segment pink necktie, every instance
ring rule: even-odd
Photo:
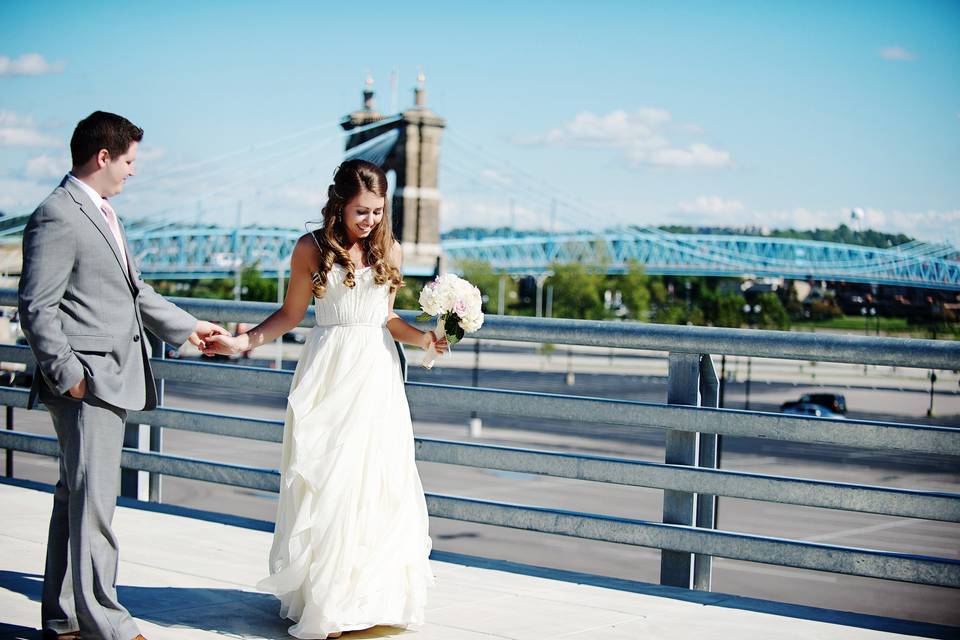
[[[105,199],[101,205],[101,209],[117,243],[119,250],[122,264],[126,269],[127,261],[123,242],[119,226],[118,219],[114,210]]]

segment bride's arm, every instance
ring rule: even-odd
[[[448,346],[445,338],[438,342],[433,331],[423,332],[403,320],[394,310],[396,290],[389,297],[387,326],[394,340],[405,344],[418,346],[426,350],[433,344],[439,353],[447,352]],[[390,258],[395,266],[402,272],[402,251],[400,243],[395,241]]]
[[[220,354],[228,355],[248,350],[272,341],[296,327],[302,321],[313,298],[313,287],[311,275],[312,265],[310,257],[316,253],[314,240],[308,235],[300,238],[295,247],[291,259],[291,272],[289,286],[282,306],[260,324],[244,333],[234,337],[220,336],[206,340],[207,349],[203,352],[207,355]]]

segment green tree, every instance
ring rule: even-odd
[[[278,283],[275,278],[267,278],[263,277],[259,270],[259,262],[243,268],[241,272],[241,285],[244,292],[241,297],[246,301],[277,302]]]
[[[516,284],[513,279],[501,272],[496,272],[488,261],[464,260],[456,264],[462,273],[464,278],[479,288],[485,301],[483,307],[484,313],[496,313],[498,309],[498,300],[501,278],[504,282],[505,308],[511,300],[511,291],[516,291]]]
[[[398,310],[420,310],[419,297],[423,284],[419,279],[408,277],[404,279],[404,286],[397,290],[394,304],[394,308]]]
[[[616,284],[621,293],[623,302],[627,309],[630,317],[636,320],[643,320],[647,318],[650,308],[651,294],[648,285],[648,279],[644,269],[637,261],[631,260],[626,274],[621,277]]]
[[[553,316],[581,319],[604,319],[607,315],[602,298],[602,293],[604,286],[604,277],[601,271],[587,268],[580,263],[554,264],[552,268],[553,273],[547,281],[553,288]]]
[[[717,300],[717,314],[713,321],[715,326],[736,328],[742,326],[743,322],[743,308],[746,304],[746,300],[742,295],[731,293],[726,293],[719,296]]]
[[[765,329],[773,329],[788,330],[790,327],[790,319],[788,313],[776,293],[763,293],[758,296],[754,304],[762,306],[759,321],[756,326]]]

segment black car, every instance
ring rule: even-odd
[[[825,408],[834,414],[846,416],[847,410],[845,396],[841,394],[825,393],[815,393],[813,394],[804,394],[800,396],[799,400],[786,402],[781,405],[781,411],[794,408],[800,405],[817,405]]]

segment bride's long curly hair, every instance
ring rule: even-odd
[[[386,202],[387,178],[383,171],[375,164],[362,160],[350,160],[341,164],[334,173],[333,182],[328,188],[328,200],[322,211],[322,228],[312,232],[320,249],[318,270],[313,279],[313,294],[321,299],[326,293],[328,274],[335,263],[340,264],[345,270],[344,284],[352,289],[356,285],[354,265],[345,247],[348,243],[347,235],[343,220],[344,209],[347,203],[365,190],[384,198],[384,215],[368,236],[360,240],[365,261],[372,269],[376,285],[389,284],[391,294],[403,286],[403,279],[398,267],[391,262],[390,255],[395,241],[388,207]]]

